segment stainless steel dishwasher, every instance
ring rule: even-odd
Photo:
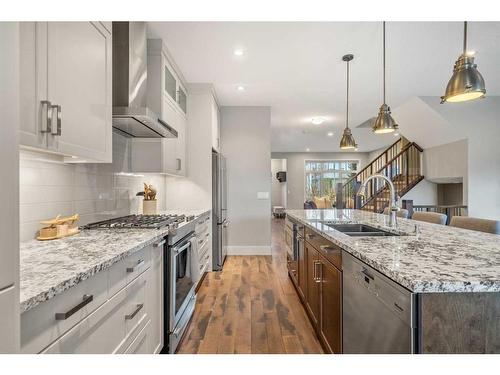
[[[416,349],[416,328],[415,307],[416,295],[346,252],[343,253],[343,353],[373,354],[414,353]]]

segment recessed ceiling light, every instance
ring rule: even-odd
[[[325,121],[324,118],[320,117],[315,117],[311,119],[312,124],[316,125],[320,125],[321,124]]]
[[[244,53],[243,49],[239,48],[238,48],[234,50],[234,55],[237,56],[242,56]]]
[[[306,148],[306,151],[309,152],[311,150],[308,148]]]
[[[335,134],[333,132],[329,132],[328,131],[327,136],[331,137]]]
[[[245,90],[244,86],[239,85],[237,88],[238,91],[244,91]]]

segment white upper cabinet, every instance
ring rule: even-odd
[[[148,39],[148,86],[147,103],[150,108],[161,116],[162,120],[178,132],[177,138],[147,139],[134,138],[131,142],[132,151],[131,164],[132,172],[141,173],[164,173],[177,176],[187,176],[186,144],[187,122],[186,116],[187,108],[187,92],[168,59],[162,41],[158,39]]]
[[[112,34],[101,22],[30,22],[21,24],[21,78],[20,82],[21,96],[21,145],[75,157],[74,161],[105,162],[112,162]]]

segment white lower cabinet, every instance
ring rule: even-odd
[[[99,354],[122,353],[157,353],[163,348],[163,240],[158,242],[132,254],[105,271],[100,272],[50,300],[42,303],[21,315],[21,345],[23,353],[92,353]],[[82,306],[75,312],[65,317],[64,312],[73,312],[78,305]],[[91,301],[84,303],[90,296]]]
[[[127,308],[127,290],[123,289],[97,310],[85,319],[79,323],[63,336],[47,348],[43,353],[49,354],[80,353],[92,354],[103,353],[114,353],[126,336],[126,321],[124,318]]]
[[[147,296],[148,304],[147,315],[151,318],[150,339],[152,345],[151,350],[155,354],[160,352],[164,344],[164,334],[163,313],[164,309],[163,300],[164,293],[163,262],[163,246],[153,246],[151,253],[151,265],[149,275],[149,279],[147,291],[148,295]]]
[[[21,352],[26,353],[38,353],[49,345],[78,323],[84,319],[108,300],[108,276],[106,271],[97,274],[79,283],[72,288],[37,306],[29,310],[21,315]],[[62,314],[73,311],[77,306],[81,306],[77,311],[65,318],[63,317],[56,318],[56,314]],[[82,307],[81,303],[85,303]]]
[[[208,213],[200,216],[197,220],[195,229],[197,245],[198,265],[198,269],[194,273],[196,277],[195,281],[199,282],[203,276],[204,273],[211,270],[210,266],[211,252],[212,247],[211,244],[212,243],[211,236],[211,229],[210,214]]]
[[[151,327],[152,329],[151,321],[148,321],[124,353],[125,354],[151,354],[151,343],[152,345],[151,336]]]

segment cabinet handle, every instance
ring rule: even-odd
[[[55,319],[58,320],[65,320],[67,319],[81,309],[88,304],[93,301],[93,295],[84,295],[83,298],[82,302],[72,308],[66,312],[64,313],[56,313],[55,315]]]
[[[321,244],[320,249],[326,252],[341,251],[335,247],[327,245],[322,245]]]
[[[176,159],[177,163],[177,168],[175,169],[179,171],[180,170],[181,170],[182,163],[182,159],[178,158]]]
[[[128,320],[130,320],[134,318],[139,312],[143,307],[145,305],[141,304],[137,304],[136,309],[130,314],[125,315],[125,319]]]
[[[361,272],[361,273],[363,276],[368,278],[372,280],[373,282],[374,278],[374,277],[368,273],[369,272],[365,269],[364,268]]]
[[[139,260],[135,266],[131,267],[127,267],[126,270],[127,273],[132,273],[136,271],[136,269],[142,267],[144,265],[145,261],[141,259],[142,260]]]
[[[50,111],[51,113],[53,109],[56,109],[56,125],[55,130],[51,124],[51,134],[55,136],[61,136],[62,133],[61,128],[61,106],[59,105],[53,105],[50,107]],[[53,119],[52,117],[51,122]]]
[[[42,100],[44,101],[41,101],[42,108],[41,129],[41,133],[49,133],[51,132],[52,112],[52,105],[50,101]],[[42,115],[45,113],[45,116]]]
[[[321,283],[321,278],[320,276],[316,276],[317,272],[317,266],[319,265],[321,271],[321,266],[323,264],[319,261],[315,261],[314,264],[314,272],[315,276],[314,281],[317,283]]]
[[[316,237],[316,235],[314,234],[307,234],[307,238],[310,239],[312,239]]]

